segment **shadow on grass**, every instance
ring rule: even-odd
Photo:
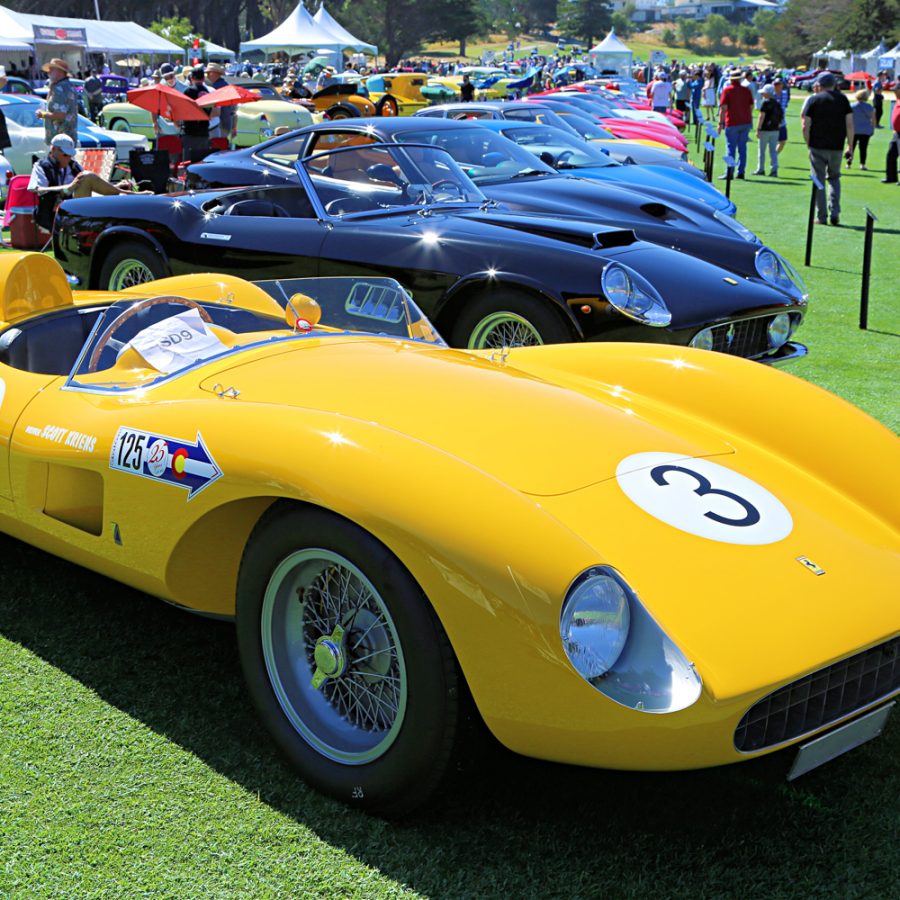
[[[789,786],[782,782],[784,755],[736,767],[681,774],[632,774],[594,771],[527,760],[498,749],[415,820],[395,825],[352,812],[310,790],[283,762],[252,713],[242,682],[232,626],[192,616],[8,538],[0,536],[0,553],[6,562],[0,592],[0,632],[97,693],[104,700],[191,753],[280,812],[309,827],[322,839],[417,891],[439,897],[649,895],[724,896],[751,882],[763,895],[815,894],[814,885],[840,884],[852,869],[854,889],[886,895],[897,851],[890,839],[892,819],[886,798],[899,792],[891,757],[898,731]]]
[[[872,328],[868,328],[863,330],[865,330],[871,333],[886,336],[900,337],[900,334],[893,332]]]

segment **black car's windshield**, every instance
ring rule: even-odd
[[[473,182],[478,185],[503,182],[516,177],[555,174],[555,170],[537,159],[532,154],[487,128],[471,125],[452,130],[431,131],[427,129],[398,133],[395,137],[398,141],[428,144],[442,148],[455,160]]]
[[[312,183],[312,189],[325,214],[331,217],[342,217],[359,213],[388,212],[406,208],[421,209],[437,205],[483,204],[487,199],[445,151],[431,146],[403,146],[366,143],[353,146],[345,146],[304,158],[298,167],[302,166]]]
[[[247,296],[223,295],[220,283],[192,285],[200,298],[153,294],[153,283],[147,285],[147,295],[114,302],[100,312],[65,385],[70,389],[109,392],[129,391],[147,388],[210,361],[269,344],[307,338],[360,332],[445,346],[442,339],[402,285],[389,278],[332,277],[284,279],[255,282],[256,289],[247,286]]]
[[[592,147],[581,139],[572,137],[559,129],[535,125],[511,127],[503,130],[503,135],[536,156],[562,170],[616,166],[620,164],[604,153]]]

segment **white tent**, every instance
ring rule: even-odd
[[[301,2],[285,20],[271,32],[257,39],[241,42],[240,49],[241,54],[256,50],[269,54],[280,52],[295,54],[308,50],[323,51],[334,54],[339,61],[343,43],[313,19]]]
[[[236,55],[234,51],[201,38],[200,42],[203,56],[210,60],[234,60]]]
[[[882,70],[886,69],[891,72],[896,76],[897,71],[900,70],[900,42],[896,46],[884,53],[879,61],[880,67]]]
[[[863,66],[866,72],[873,75],[879,71],[879,60],[881,56],[885,55],[888,49],[882,40],[876,47],[860,55],[863,61]]]
[[[183,49],[133,22],[125,21],[109,21],[38,15],[22,13],[0,6],[0,32],[3,36],[3,43],[14,41],[27,45],[30,52],[34,53],[38,62],[44,57],[98,52],[112,54],[129,53],[165,55],[182,55]],[[58,30],[64,37],[36,39],[35,26]],[[79,42],[64,35],[66,30],[84,32],[84,42]]]
[[[348,49],[374,56],[378,55],[377,46],[358,40],[330,15],[323,4],[312,19],[342,43],[342,49]]]
[[[605,73],[614,73],[622,77],[630,77],[633,58],[632,52],[615,34],[612,28],[605,39],[589,50],[589,60],[591,65],[598,70]]]

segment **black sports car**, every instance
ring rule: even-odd
[[[780,283],[768,283],[761,275],[739,279],[708,263],[638,239],[632,230],[498,211],[446,152],[428,145],[366,144],[325,149],[296,165],[299,184],[201,192],[178,195],[97,197],[63,202],[54,223],[54,251],[64,267],[82,287],[119,289],[165,275],[212,271],[239,275],[253,280],[318,275],[379,275],[393,277],[405,284],[441,332],[456,346],[485,347],[585,339],[640,340],[720,349],[748,357],[780,360],[804,354],[806,349],[788,340],[804,313],[805,299],[771,251],[759,248],[760,271]]]
[[[757,274],[756,261],[760,245],[755,235],[725,211],[714,211],[706,202],[686,196],[662,195],[644,189],[563,174],[512,141],[478,123],[415,117],[356,119],[309,126],[246,150],[215,154],[188,168],[187,186],[194,189],[259,184],[298,183],[294,165],[299,158],[338,146],[376,142],[412,142],[432,144],[447,151],[489,199],[498,201],[507,210],[586,219],[601,225],[633,229],[638,238],[682,251],[714,263],[749,278]]]

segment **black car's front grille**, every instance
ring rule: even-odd
[[[764,354],[770,349],[768,338],[768,328],[773,316],[763,316],[723,324],[712,327],[713,343],[712,350],[746,358],[753,358]]]
[[[750,752],[777,745],[813,731],[852,713],[900,689],[900,637],[889,641],[813,673],[770,694],[751,707],[741,720],[735,732],[735,745],[738,751]]]

